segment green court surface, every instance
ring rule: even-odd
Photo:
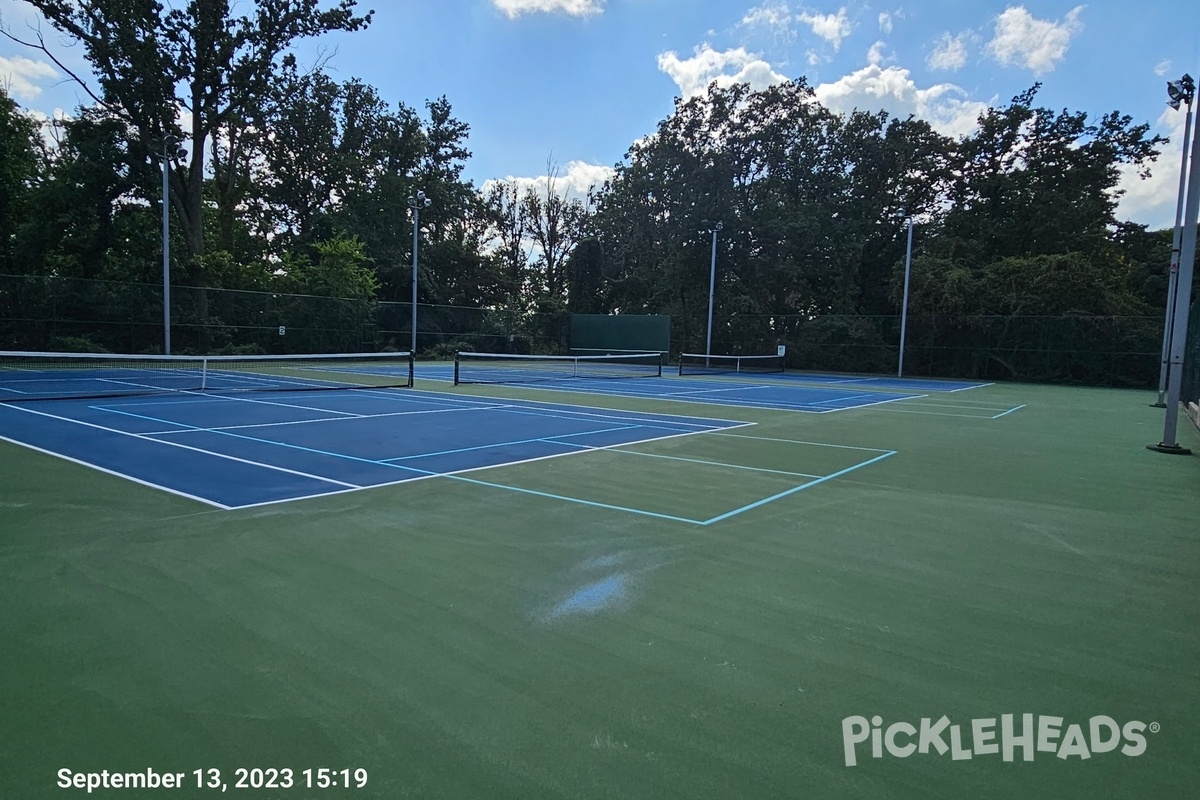
[[[474,386],[461,392],[756,422],[728,431],[642,443],[378,489],[226,512],[0,441],[0,798],[218,797],[221,789],[196,788],[195,770],[220,769],[226,796],[258,798],[955,798],[1183,798],[1200,793],[1200,460],[1146,451],[1161,438],[1163,418],[1151,392],[999,384],[984,389],[821,415]],[[843,720],[881,716],[882,728],[946,716],[972,748],[972,720],[989,720],[997,742],[1006,715],[1062,718],[1054,748],[1080,725],[1084,746],[1007,761],[983,748],[968,759],[930,752],[873,757],[870,740],[852,747],[857,764],[847,767]],[[184,789],[60,789],[59,771],[145,773],[186,773]],[[1144,725],[1140,755],[1090,746],[1093,717]],[[237,769],[292,770],[291,788],[237,788]],[[365,787],[306,788],[304,771],[323,768],[342,781],[365,769]],[[1180,442],[1200,453],[1200,433],[1181,417]]]

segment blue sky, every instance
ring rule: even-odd
[[[825,104],[843,112],[856,107],[927,118],[946,134],[964,134],[987,104],[1001,104],[1041,80],[1040,104],[1098,115],[1117,109],[1173,138],[1147,182],[1127,176],[1121,217],[1160,228],[1173,224],[1184,114],[1167,109],[1165,83],[1187,72],[1200,77],[1200,18],[1193,1],[1159,0],[1081,3],[1035,0],[1020,4],[982,0],[909,0],[905,2],[753,2],[749,0],[376,0],[358,5],[375,9],[375,20],[367,31],[331,36],[302,46],[301,61],[329,57],[328,68],[337,79],[359,78],[377,87],[386,101],[420,108],[426,99],[446,95],[459,119],[471,125],[469,176],[478,185],[495,178],[537,179],[552,161],[563,175],[559,185],[578,193],[602,179],[635,140],[649,133],[672,111],[674,98],[698,92],[711,80],[746,80],[757,86],[805,75]],[[73,110],[85,96],[37,53],[0,40],[0,79],[23,106],[46,114]],[[21,0],[0,0],[0,22],[16,35],[27,34],[32,15]],[[68,65],[83,65],[80,48],[57,47]]]

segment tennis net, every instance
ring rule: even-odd
[[[683,353],[679,357],[679,375],[762,373],[782,373],[785,369],[785,357],[778,355],[758,355],[754,356],[736,355],[712,355]]]
[[[407,387],[413,386],[413,361],[410,353],[326,354],[278,356],[161,356],[16,352],[0,351],[0,401],[84,398],[182,392],[235,392]]]
[[[661,355],[657,353],[630,353],[618,355],[576,356],[544,356],[459,352],[455,359],[455,384],[520,383],[576,379],[611,379],[661,376]]]

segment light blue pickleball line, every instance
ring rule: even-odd
[[[881,455],[864,462],[779,493],[718,516],[703,521],[698,524],[706,526],[738,515],[753,509],[775,501],[854,471],[895,455],[897,451],[889,451]]]
[[[460,474],[437,472],[375,459],[368,459],[345,454],[217,430],[198,427],[154,417],[126,412],[111,408],[105,408],[100,410],[164,424],[173,424],[200,432],[206,432],[342,459],[392,468],[419,474],[428,477],[443,477],[463,482],[507,490],[539,497],[674,521],[705,526],[733,517],[870,465],[896,454],[896,451],[890,451],[861,463],[795,487],[706,520],[698,520],[562,495],[489,482],[465,477]],[[536,440],[558,445],[575,446],[570,443],[552,441],[553,437]],[[474,468],[468,471],[487,469],[505,465],[500,464]]]

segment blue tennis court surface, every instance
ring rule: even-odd
[[[373,487],[621,445],[743,426],[742,422],[586,408],[545,403],[462,397],[409,390],[359,390],[232,397],[189,393],[87,400],[66,400],[0,404],[0,437],[223,508],[242,507]]]
[[[522,380],[518,370],[512,370],[504,382],[509,385],[548,390],[665,400],[723,406],[822,413],[858,408],[916,398],[922,395],[866,390],[853,386],[839,387],[817,387],[760,380],[763,376],[755,375],[753,380],[744,380],[735,376],[598,379],[584,378],[546,379],[531,371],[529,380]],[[440,381],[453,381],[453,366],[440,364],[417,364],[416,376],[421,379]]]

